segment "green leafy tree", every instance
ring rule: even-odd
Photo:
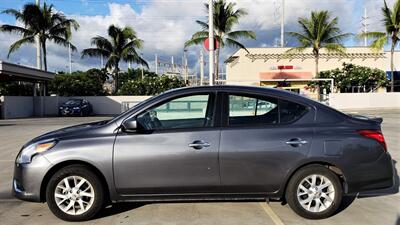
[[[164,75],[162,76],[147,76],[142,79],[129,80],[124,83],[118,93],[120,95],[157,95],[165,91],[186,86],[183,80],[176,77],[169,77]]]
[[[326,49],[328,52],[345,53],[345,48],[341,43],[343,39],[351,35],[352,34],[346,33],[342,33],[341,29],[338,26],[338,18],[336,17],[332,19],[331,13],[328,11],[313,11],[310,18],[303,17],[298,19],[298,23],[300,27],[300,32],[288,32],[289,35],[297,39],[301,46],[290,48],[286,53],[290,55],[290,54],[302,52],[308,48],[312,48],[312,52],[315,58],[315,71],[316,77],[318,77],[319,71],[319,61],[321,49]]]
[[[396,0],[396,1],[392,9],[388,7],[386,0],[384,0],[384,5],[381,10],[382,11],[383,21],[385,32],[371,32],[363,33],[359,35],[361,38],[368,37],[373,39],[372,43],[371,43],[370,47],[376,50],[380,50],[384,48],[385,45],[390,43],[391,45],[391,92],[394,92],[394,53],[395,49],[399,42],[400,26],[400,0]]]
[[[70,74],[60,74],[56,75],[54,80],[49,83],[49,94],[55,94],[59,96],[100,96],[105,95],[103,88],[104,83],[106,78],[106,74],[101,71],[102,70],[93,69],[85,72],[77,71]]]
[[[227,2],[226,0],[217,0],[213,2],[214,16],[214,34],[216,39],[219,43],[220,48],[216,49],[216,63],[215,72],[216,76],[219,76],[220,49],[226,46],[241,48],[245,49],[247,51],[246,47],[238,41],[242,38],[252,39],[256,39],[256,34],[252,31],[242,30],[238,30],[234,31],[233,27],[238,24],[240,19],[248,13],[242,8],[236,9],[236,3]],[[196,22],[202,27],[202,30],[192,35],[192,38],[185,43],[185,47],[201,44],[208,38],[209,32],[208,34],[209,27],[208,22],[205,22],[197,20]],[[209,5],[205,4],[206,10],[208,14],[209,9]]]
[[[33,84],[29,82],[10,81],[8,82],[0,82],[0,96],[32,96],[33,90]]]
[[[59,45],[66,46],[71,45],[72,50],[76,51],[76,47],[70,43],[71,33],[72,28],[76,30],[79,28],[79,24],[73,19],[68,19],[60,12],[56,11],[52,5],[48,6],[45,2],[42,7],[38,6],[35,4],[28,4],[24,5],[22,10],[20,11],[13,9],[4,10],[2,13],[8,14],[13,16],[24,26],[8,25],[4,25],[0,26],[0,31],[19,34],[22,38],[11,45],[9,49],[8,56],[20,48],[23,44],[31,44],[35,42],[35,36],[38,36],[41,46],[43,54],[44,69],[47,71],[47,41],[49,40]]]
[[[138,68],[136,69],[128,69],[128,71],[119,73],[119,75],[118,82],[119,82],[118,86],[120,87],[126,82],[131,80],[135,80],[142,79],[142,69]],[[144,77],[154,77],[159,76],[155,73],[144,69],[143,72]]]
[[[137,50],[142,48],[143,41],[137,37],[136,32],[130,27],[122,28],[112,25],[108,29],[108,33],[109,39],[101,36],[97,36],[91,39],[91,45],[96,47],[92,48],[84,49],[82,52],[82,57],[88,56],[93,57],[103,57],[107,59],[106,68],[113,70],[114,82],[114,92],[118,92],[118,78],[120,69],[118,64],[122,61],[135,63],[143,65],[148,68],[147,62],[138,54]]]
[[[324,78],[329,78],[334,79],[334,83],[335,87],[343,93],[352,91],[352,87],[365,87],[366,91],[372,91],[377,89],[381,87],[386,87],[388,83],[385,72],[381,70],[357,65],[344,63],[342,68],[325,71],[320,72],[319,77]],[[318,85],[327,90],[330,90],[330,84],[327,83],[319,84],[319,82],[312,82],[308,85],[314,88]]]

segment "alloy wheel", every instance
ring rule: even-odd
[[[57,185],[54,192],[55,201],[58,207],[65,213],[72,215],[80,215],[86,212],[90,209],[93,204],[95,198],[94,189],[92,185],[89,181],[82,177],[78,176],[68,176],[61,180]]]
[[[297,199],[301,206],[306,210],[310,212],[319,213],[324,211],[328,209],[332,204],[335,198],[335,190],[334,186],[330,180],[326,177],[322,175],[313,174],[313,175],[308,176],[302,180],[299,184],[297,188]]]

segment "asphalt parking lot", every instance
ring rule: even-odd
[[[396,187],[376,193],[365,193],[357,198],[347,198],[341,212],[328,219],[316,221],[306,220],[294,214],[287,205],[282,205],[276,201],[269,204],[261,202],[221,202],[187,203],[139,204],[118,204],[103,211],[99,218],[81,224],[133,224],[137,225],[146,224],[153,225],[160,224],[176,224],[187,225],[191,224],[204,225],[209,224],[222,225],[247,224],[280,225],[304,224],[311,225],[328,224],[377,225],[391,225],[400,224],[400,194],[395,192],[399,189],[398,182]],[[11,186],[14,160],[21,146],[30,139],[43,133],[60,128],[86,122],[103,120],[103,117],[78,118],[46,118],[34,119],[0,120],[0,224],[10,225],[37,224],[43,225],[48,224],[68,224],[54,217],[45,204],[24,202],[14,199],[11,195]],[[390,152],[395,161],[400,162],[400,110],[386,110],[382,111],[353,111],[361,114],[382,116],[384,118],[383,129]]]

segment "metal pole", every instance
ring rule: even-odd
[[[202,87],[204,80],[204,55],[202,49],[200,52],[200,84]]]
[[[368,33],[367,32],[368,26],[367,21],[368,23],[367,18],[368,20],[367,13],[367,8],[365,8],[364,11],[364,19],[363,17],[364,24],[363,22],[364,30],[364,34]],[[365,34],[364,41],[364,46],[367,47],[368,41],[367,37]]]
[[[214,23],[213,19],[214,13],[213,4],[213,0],[209,0],[209,43],[209,85],[212,86],[214,85]]]
[[[68,46],[69,52],[69,72],[71,75],[72,71],[72,56],[71,49],[71,45],[69,42],[69,48]]]
[[[36,55],[37,65],[37,69],[41,70],[42,68],[41,50],[40,38],[39,35],[37,35],[35,36],[36,48]],[[36,4],[39,8],[40,6],[40,0],[36,0]]]
[[[281,22],[281,47],[283,48],[285,45],[284,35],[285,29],[285,0],[282,0],[282,7],[281,5],[282,9]]]
[[[187,62],[188,64],[187,57],[187,51],[185,48],[184,53],[184,58],[183,62],[184,68],[185,84],[188,80],[188,67]]]
[[[159,55],[155,54],[155,73],[158,74],[158,56]]]
[[[144,79],[144,68],[142,63],[141,66],[142,79]],[[141,53],[141,57],[143,60],[143,53]]]

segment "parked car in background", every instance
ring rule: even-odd
[[[62,104],[59,108],[59,115],[64,116],[88,116],[92,114],[92,106],[87,100],[83,99],[71,99],[66,102]]]
[[[286,201],[294,211],[305,218],[318,219],[329,217],[339,209],[343,195],[391,187],[394,183],[394,168],[381,129],[381,119],[347,115],[320,103],[286,91],[258,87],[216,86],[177,89],[147,100],[111,120],[66,128],[37,137],[23,146],[16,160],[13,184],[14,195],[22,200],[47,203],[51,211],[59,218],[70,221],[91,220],[106,204],[129,201],[235,200],[260,200],[273,199]]]

